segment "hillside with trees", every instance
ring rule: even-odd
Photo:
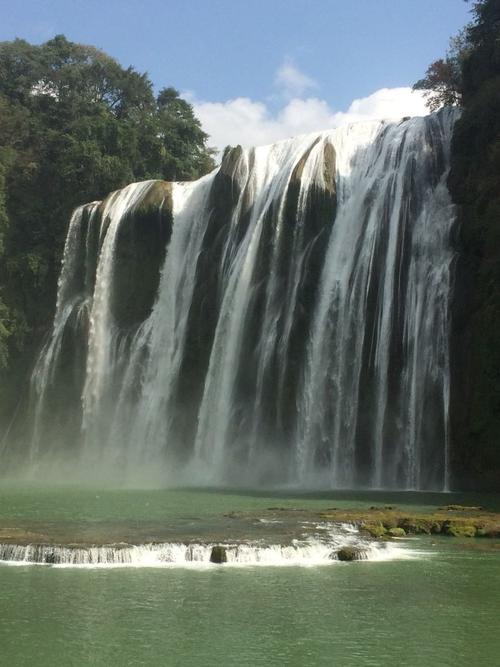
[[[114,59],[96,48],[71,42],[60,35],[37,47],[21,39],[0,44],[0,403],[5,414],[12,411],[11,399],[17,395],[16,387],[27,379],[36,352],[52,320],[57,279],[70,212],[79,204],[98,199],[131,182],[151,178],[191,181],[213,169],[212,151],[207,147],[207,138],[188,103],[172,88],[162,89],[156,97],[149,77],[129,67],[125,69]]]

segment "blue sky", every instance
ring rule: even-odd
[[[323,129],[326,125],[394,111],[394,115],[422,112],[421,100],[409,95],[408,87],[423,75],[428,64],[445,53],[449,38],[469,20],[470,5],[461,0],[164,0],[100,0],[20,0],[16,5],[10,0],[0,0],[0,40],[10,40],[17,36],[38,44],[61,32],[72,40],[98,46],[127,66],[148,72],[156,87],[173,85],[188,95],[215,144],[235,143],[237,133],[242,143],[263,142],[298,132]]]

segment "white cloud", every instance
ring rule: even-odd
[[[358,120],[365,120],[373,118],[398,118],[406,116],[418,116],[427,115],[429,112],[425,104],[425,99],[423,95],[420,91],[414,91],[408,87],[400,87],[398,88],[384,88],[376,91],[367,97],[354,100],[347,111],[348,112],[335,114],[337,118],[337,124],[342,124],[345,122],[354,122]]]
[[[291,61],[287,60],[283,64],[278,70],[275,77],[275,83],[288,97],[301,96],[307,91],[318,87],[317,82],[304,73],[299,70]]]
[[[354,100],[346,111],[334,111],[326,101],[315,97],[301,98],[297,96],[287,101],[285,105],[273,114],[266,104],[244,97],[237,98],[223,102],[203,102],[192,99],[194,110],[204,129],[210,137],[209,144],[221,150],[227,145],[241,144],[247,146],[267,144],[290,136],[333,128],[346,123],[372,119],[425,115],[428,113],[422,94],[407,87],[379,89],[367,97]]]

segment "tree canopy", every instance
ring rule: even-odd
[[[74,43],[59,35],[42,45],[33,45],[21,39],[0,43],[0,365],[6,367],[9,350],[12,358],[31,345],[39,345],[41,335],[50,323],[55,300],[56,283],[68,220],[72,209],[81,203],[102,198],[106,194],[131,182],[144,179],[189,180],[199,177],[213,168],[212,152],[207,146],[207,138],[189,103],[182,99],[174,88],[165,88],[156,97],[147,74],[137,72],[133,67],[124,68],[110,56],[92,46]]]
[[[425,77],[414,84],[413,89],[423,91],[427,106],[431,111],[435,111],[444,106],[460,106],[462,102],[462,65],[468,48],[466,32],[462,31],[459,35],[450,40],[450,46],[445,58],[436,60],[427,69]]]
[[[472,21],[454,37],[450,39],[450,45],[445,57],[437,60],[430,64],[424,77],[414,84],[413,89],[423,91],[430,111],[434,111],[444,106],[462,106],[466,97],[475,94],[485,79],[498,76],[500,65],[500,43],[498,36],[500,21],[500,3],[496,0],[479,0],[472,5]]]

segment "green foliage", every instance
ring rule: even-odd
[[[7,367],[8,353],[8,347],[7,340],[10,334],[9,325],[9,317],[8,310],[3,300],[0,291],[0,369]],[[7,231],[8,221],[5,205],[5,184],[4,167],[0,161],[0,260],[4,252],[4,239]]]
[[[158,112],[159,139],[165,148],[164,159],[169,166],[173,180],[188,180],[196,177],[201,172],[208,172],[214,167],[211,157],[203,147],[206,137],[194,115],[191,105],[179,97],[179,93],[173,88],[166,88],[161,91],[157,98]]]
[[[37,348],[52,319],[57,278],[68,220],[72,209],[81,203],[98,199],[130,182],[150,178],[189,180],[200,176],[213,168],[212,151],[206,146],[207,138],[188,103],[172,88],[162,90],[156,100],[149,78],[130,67],[125,70],[112,58],[94,47],[73,43],[60,35],[38,47],[21,40],[0,43],[0,254],[4,255],[0,264],[0,366],[6,364],[9,351],[14,367],[20,354]]]
[[[478,536],[496,538],[500,533],[500,514],[475,506],[462,506],[457,505],[412,511],[404,510],[393,507],[372,507],[368,510],[359,508],[351,509],[338,509],[326,510],[318,514],[321,520],[332,522],[347,522],[355,525],[376,539],[384,539],[390,537],[401,537],[418,534],[435,535]]]
[[[0,258],[4,254],[4,250],[5,236],[7,231],[8,225],[8,220],[6,208],[5,176],[5,167],[0,160]]]
[[[453,198],[459,205],[460,236],[458,240],[458,248],[467,277],[466,295],[457,297],[462,301],[456,306],[464,311],[463,318],[465,322],[457,343],[458,348],[465,349],[462,379],[465,389],[462,393],[461,404],[456,406],[455,446],[460,467],[468,469],[470,475],[490,486],[496,485],[500,478],[500,187],[500,0],[484,0],[474,5],[474,20],[467,29],[468,51],[462,62],[463,100],[463,113],[455,128],[452,149],[452,167],[449,183]]]
[[[463,88],[462,73],[463,61],[469,48],[465,30],[450,40],[450,47],[444,59],[440,59],[434,62],[428,67],[425,77],[414,84],[413,89],[423,91],[427,106],[431,111],[435,111],[444,106],[459,106],[462,102],[462,92]]]

